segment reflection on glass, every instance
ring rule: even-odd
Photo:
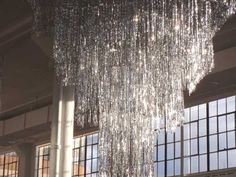
[[[158,162],[154,163],[154,177],[158,177],[159,176],[158,172],[157,163]]]
[[[191,138],[193,138],[197,137],[198,133],[197,131],[198,127],[197,126],[197,122],[193,122],[195,123],[191,123]]]
[[[98,156],[98,145],[93,145],[93,155],[92,156],[93,158],[97,158]]]
[[[200,120],[199,123],[199,136],[205,136],[207,134],[206,123],[206,119],[202,119],[204,120]]]
[[[218,166],[218,158],[217,160],[218,156],[217,158],[217,153],[211,153],[210,156],[210,170],[217,170]]]
[[[210,128],[209,132],[210,134],[214,134],[217,133],[217,118],[215,117],[211,118],[209,120],[209,130]]]
[[[226,99],[225,98],[223,99],[218,100],[218,115],[223,114],[227,113],[226,112]]]
[[[227,168],[227,151],[221,151],[223,152],[219,152],[219,169],[222,169]]]
[[[231,112],[235,111],[235,96],[231,96],[233,97],[228,97],[227,100],[227,111],[228,113]]]
[[[212,101],[214,102],[210,102],[209,105],[209,116],[211,117],[216,115],[217,113],[217,101]]]
[[[93,159],[92,162],[92,172],[97,172],[98,170],[98,161],[97,163],[98,160],[97,159]]]

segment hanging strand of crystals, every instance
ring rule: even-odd
[[[76,85],[76,110],[75,114],[78,125],[82,128],[88,125],[97,125],[99,120],[99,129],[100,133],[99,144],[99,173],[101,177],[149,177],[153,176],[154,129],[158,129],[160,122],[166,122],[166,130],[174,130],[184,119],[183,113],[184,107],[183,91],[187,89],[190,94],[195,90],[196,86],[203,77],[210,72],[214,65],[213,56],[213,47],[212,38],[230,15],[235,12],[236,0],[112,0],[108,1],[104,0],[92,1],[73,0],[67,1],[59,0],[55,2],[54,37],[54,53],[56,73],[65,85]],[[44,9],[37,7],[33,9]],[[31,0],[36,2],[41,0]]]

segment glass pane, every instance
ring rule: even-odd
[[[161,132],[162,133],[158,134],[158,144],[161,145],[159,144],[164,144],[165,142],[165,133]]]
[[[228,148],[235,148],[235,131],[232,131],[227,133],[228,137]]]
[[[206,118],[206,104],[202,104],[200,105],[199,106],[199,119]]]
[[[174,174],[174,162],[172,159],[171,161],[167,161],[167,176],[173,176]]]
[[[217,135],[214,135],[209,137],[210,145],[210,152],[218,151],[217,150]]]
[[[94,172],[98,171],[98,165],[97,161],[99,161],[97,159],[93,159],[92,162],[92,172]]]
[[[209,132],[210,134],[214,134],[217,133],[217,118],[215,117],[211,118],[209,120],[209,128],[210,128]]]
[[[226,130],[226,116],[220,116],[218,119],[219,132],[225,132]]]
[[[167,159],[173,159],[174,157],[174,145],[172,142],[171,144],[167,144]]]
[[[86,163],[86,174],[91,173],[92,167],[91,169],[91,165],[92,161],[91,160],[87,160]]]
[[[181,166],[181,162],[180,159],[176,159],[175,162],[175,175],[180,175]]]
[[[185,174],[190,174],[190,158],[188,157],[186,158],[184,158],[184,174],[187,175]]]
[[[198,140],[196,139],[192,139],[191,142],[191,155],[194,155],[198,153]]]
[[[235,128],[235,115],[234,114],[231,114],[227,115],[227,129],[228,131],[236,129]]]
[[[226,99],[225,98],[223,99],[218,100],[218,114],[220,115],[221,114],[225,114],[226,112]]]
[[[191,107],[190,111],[191,109],[191,121],[194,121],[198,119],[198,106],[193,106],[195,107]]]
[[[181,146],[180,142],[176,143],[175,144],[175,156],[176,158],[180,157],[181,153]]]
[[[190,137],[190,128],[189,124],[185,124],[184,127],[184,139],[189,139]]]
[[[91,159],[92,155],[92,146],[87,146],[86,159]]]
[[[211,117],[217,115],[217,102],[215,101],[211,102],[209,104],[209,116]]]
[[[158,177],[164,177],[165,175],[165,173],[164,162],[159,162],[157,168],[158,173]]]
[[[97,158],[98,156],[98,145],[93,145],[93,155],[92,156],[93,158]]]
[[[227,151],[222,151],[224,152],[219,152],[219,169],[222,169],[227,168]]]
[[[218,165],[216,164],[218,164],[217,153],[211,153],[210,156],[210,170],[217,170],[218,169]]]
[[[221,133],[223,134],[219,134],[219,150],[223,150],[227,148],[226,139],[226,133]]]
[[[92,138],[93,136],[92,135],[88,135],[87,138],[87,145],[91,145],[92,143]]]
[[[175,133],[175,141],[180,141],[181,137],[181,127],[177,127]]]
[[[190,120],[190,112],[189,114],[190,110],[191,109],[187,108],[184,110],[185,120],[185,122],[189,122]]]
[[[204,120],[200,120],[199,123],[199,136],[205,136],[207,133],[206,123],[206,119],[202,119]]]
[[[235,111],[235,96],[231,96],[233,97],[228,97],[227,100],[227,112],[231,112]]]
[[[163,145],[159,146],[158,147],[158,161],[161,161],[165,159],[165,146]]]
[[[208,171],[207,170],[207,155],[201,155],[200,158],[200,172]]]
[[[93,135],[93,144],[97,144],[98,142],[98,133],[94,134]]]
[[[236,157],[235,159],[236,155],[236,150],[232,150],[228,151],[228,167],[231,168],[232,167],[236,167]]]
[[[154,177],[158,177],[159,176],[158,172],[157,163],[154,163]]]
[[[195,123],[191,123],[191,138],[196,138],[198,134],[197,129],[198,131],[197,122],[193,122]]]
[[[195,157],[191,157],[191,173],[197,173],[198,171],[198,156],[193,156]]]
[[[170,132],[168,132],[167,135],[167,143],[173,142],[174,140],[174,134]]]
[[[201,138],[199,138],[199,153],[202,154],[206,153],[207,151],[207,138],[205,137]]]
[[[190,141],[188,140],[186,141],[184,141],[184,155],[186,156],[190,155]]]

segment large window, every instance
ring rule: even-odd
[[[75,138],[74,140],[73,159],[73,171],[72,176],[75,177],[97,177],[98,175],[98,133],[94,133],[94,134],[87,135]],[[45,145],[38,146],[36,152],[37,152],[36,157],[36,177],[49,177],[49,165],[50,149],[50,145],[49,144]]]
[[[174,133],[166,133],[165,128],[165,123],[162,123],[161,131],[158,136],[155,146],[154,160],[155,164],[155,177],[180,176],[197,173],[236,167],[236,137],[235,130],[236,124],[235,119],[236,109],[235,111],[236,100],[235,95],[227,98],[217,100],[188,108],[185,109],[185,117],[186,121],[182,127],[178,127]],[[87,135],[76,138],[74,142],[73,161],[73,177],[98,177],[98,133]],[[48,173],[49,145],[38,147],[38,160],[37,177],[47,177]]]
[[[222,99],[199,105],[188,108],[185,109],[185,118],[186,120],[182,128],[177,129],[175,133],[165,133],[164,126],[162,133],[158,135],[157,146],[157,150],[155,162],[156,176],[160,177],[169,176],[177,176],[181,174],[181,170],[184,175],[196,173],[216,170],[234,167],[236,167],[236,151],[235,120],[235,96]],[[183,134],[181,134],[181,129],[182,129]],[[183,148],[183,151],[179,150]]]
[[[14,152],[11,152],[7,153],[0,155],[0,176],[3,177],[18,177],[18,171],[19,159],[16,153]]]
[[[35,170],[36,177],[49,177],[49,157],[50,151],[50,147],[47,143],[47,145],[38,146],[36,150],[36,166]]]

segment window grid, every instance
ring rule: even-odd
[[[98,175],[98,133],[94,133],[92,134],[79,137],[78,137],[74,139],[73,158],[72,173],[72,177],[97,177]],[[35,176],[38,177],[49,177],[49,164],[50,150],[50,146],[51,145],[47,144],[46,145],[42,145],[37,147],[36,150],[36,161]]]
[[[11,152],[7,153],[0,155],[0,176],[14,177],[18,177],[19,158],[15,152]]]
[[[227,98],[217,100],[185,109],[185,117],[186,121],[183,126],[183,131],[182,140],[179,141],[184,150],[181,155],[180,159],[176,158],[174,152],[174,160],[181,162],[182,159],[184,163],[183,170],[184,175],[215,170],[236,167],[236,161],[234,158],[236,155],[235,115],[235,95]],[[155,153],[157,157],[154,158],[155,164],[155,172],[157,177],[174,176],[180,175],[181,167],[173,168],[173,165],[168,164],[168,156],[171,156],[168,151],[168,144],[170,144],[167,140],[168,133],[165,133],[165,127],[162,127],[161,133],[158,137]],[[167,154],[163,157],[162,153]],[[157,143],[161,140],[161,144]]]

